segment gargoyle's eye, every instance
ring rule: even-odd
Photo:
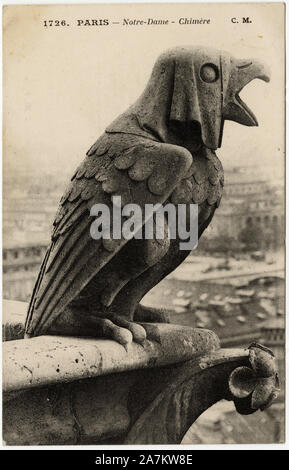
[[[203,65],[200,71],[200,74],[201,78],[204,82],[211,83],[216,81],[219,77],[219,73],[218,69],[214,64],[208,63],[204,65]]]

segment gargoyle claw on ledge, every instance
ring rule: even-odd
[[[249,348],[249,362],[252,368],[245,366],[238,367],[229,375],[229,388],[234,398],[234,401],[237,411],[242,414],[249,414],[254,412],[259,409],[262,411],[269,407],[279,394],[280,389],[278,373],[277,373],[275,360],[273,352],[269,349],[257,343],[252,343]]]

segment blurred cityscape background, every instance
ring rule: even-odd
[[[153,289],[142,301],[146,305],[167,307],[172,310],[171,322],[195,327],[212,329],[219,335],[223,347],[248,347],[252,341],[260,342],[273,350],[277,358],[281,381],[281,393],[275,404],[269,410],[246,416],[237,415],[231,402],[220,402],[201,416],[186,434],[183,443],[211,444],[230,443],[275,443],[284,441],[284,352],[285,301],[284,270],[284,180],[270,177],[270,171],[260,174],[260,166],[228,167],[225,172],[225,192],[220,206],[211,224],[200,241],[198,247],[183,264]],[[59,200],[67,183],[67,175],[46,170],[32,182],[29,169],[13,173],[9,172],[4,179],[3,224],[3,299],[29,301],[37,273],[49,241],[51,226]]]

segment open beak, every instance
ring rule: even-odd
[[[227,88],[223,101],[223,108],[222,115],[224,120],[231,120],[247,126],[258,126],[258,122],[255,116],[248,106],[241,100],[239,94],[245,86],[253,80],[258,78],[266,82],[270,82],[270,76],[269,71],[266,66],[259,61],[251,59],[253,60],[232,60],[231,67],[231,71]]]

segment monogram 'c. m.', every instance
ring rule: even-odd
[[[179,249],[179,239],[139,240],[93,239],[90,235],[90,209],[96,202],[112,206],[112,195],[120,195],[123,204],[136,203],[143,209],[145,204],[194,203],[199,205],[199,238],[208,226],[221,199],[224,181],[222,166],[214,151],[221,146],[224,120],[232,120],[247,126],[257,126],[256,117],[238,96],[245,85],[256,78],[269,82],[269,76],[264,66],[257,60],[237,60],[225,52],[201,47],[178,47],[165,52],[157,60],[146,88],[136,103],[114,121],[90,149],[72,178],[69,186],[62,198],[55,218],[51,242],[41,266],[31,299],[26,321],[26,337],[47,334],[83,335],[112,338],[125,346],[132,341],[143,342],[147,335],[146,326],[135,322],[159,322],[168,320],[161,310],[144,308],[139,302],[147,292],[178,266],[190,252]]]

